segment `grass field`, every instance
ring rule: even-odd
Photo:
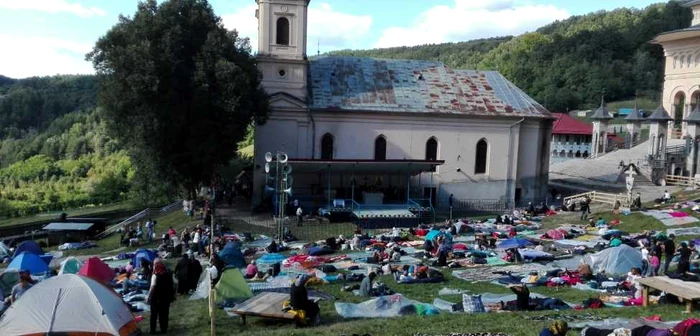
[[[58,218],[62,212],[67,213],[69,217],[76,216],[96,215],[102,213],[106,213],[125,210],[135,209],[139,208],[129,202],[122,202],[120,203],[116,203],[99,206],[86,207],[75,209],[71,209],[64,211],[57,211],[48,213],[38,214],[33,216],[13,218],[8,218],[0,220],[0,227],[24,224],[30,224]]]
[[[227,316],[222,309],[215,309],[214,323],[217,335],[239,334],[268,336],[283,335],[365,335],[443,335],[455,332],[501,332],[515,336],[529,336],[538,334],[541,328],[550,323],[530,320],[524,317],[558,314],[567,315],[593,314],[602,317],[634,317],[658,315],[664,320],[680,320],[689,316],[683,312],[684,306],[658,306],[646,309],[640,307],[624,308],[610,308],[580,311],[511,313],[494,313],[471,315],[442,313],[436,316],[427,317],[411,316],[392,318],[362,319],[344,319],[335,312],[334,302],[321,301],[322,326],[310,328],[298,328],[294,324],[271,321],[258,318],[249,318],[246,326],[242,325],[240,318]],[[385,283],[390,288],[408,298],[431,304],[437,296],[437,292],[444,287],[469,290],[474,293],[511,293],[507,288],[487,283],[473,283],[453,277],[450,269],[442,269],[447,281],[443,283],[406,285],[397,283],[389,276],[379,277],[378,281]],[[190,301],[187,297],[178,297],[171,307],[169,335],[210,335],[211,327],[207,300]],[[631,232],[639,232],[647,229],[662,230],[666,227],[651,217],[635,213],[629,216],[615,215],[608,211],[602,211],[593,215],[607,220],[621,219],[620,229]],[[354,228],[353,224],[306,224],[304,230],[293,229],[294,234],[305,241],[322,240],[329,236],[341,234],[350,236]],[[559,298],[570,303],[579,304],[586,299],[595,297],[598,293],[566,288],[556,288],[536,287],[531,292]],[[161,232],[172,226],[179,232],[185,227],[196,225],[202,221],[191,221],[180,210],[156,218]],[[72,252],[83,255],[112,255],[122,250],[119,246],[119,235],[114,235],[99,242],[97,248]],[[341,291],[343,284],[328,284],[313,288],[334,296],[338,302],[358,303],[365,300],[350,293]],[[552,228],[564,223],[582,224],[579,213],[551,216],[544,221],[544,228]],[[235,220],[228,225],[236,232],[250,232],[256,234],[271,234],[273,230]],[[149,313],[141,313],[145,319],[139,324],[143,332],[148,332]],[[440,296],[445,300],[456,303],[461,300],[461,296]],[[676,195],[679,199],[694,198],[697,194],[681,194]],[[571,331],[568,335],[578,335],[578,332]],[[145,247],[156,247],[154,243]],[[169,259],[168,265],[175,262]]]

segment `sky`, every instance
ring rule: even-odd
[[[600,10],[609,10],[620,7],[642,7],[664,0],[311,0],[309,8],[308,39],[307,53],[311,55],[341,49],[364,49],[464,41],[472,39],[519,34],[530,31],[553,21]],[[116,22],[120,14],[131,16],[136,10],[137,0],[0,0],[0,75],[16,78],[62,74],[93,74],[92,64],[83,60],[98,38],[106,33]],[[221,17],[226,29],[236,29],[241,35],[249,37],[255,50],[257,45],[257,21],[254,15],[256,7],[255,0],[209,0],[215,11]]]

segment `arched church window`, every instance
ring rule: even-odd
[[[329,133],[327,133],[323,135],[321,143],[321,159],[329,160],[333,160],[334,139],[332,135]]]
[[[438,142],[435,137],[431,137],[426,143],[426,147],[425,158],[426,161],[436,161],[438,157],[437,153],[438,151]]]
[[[485,174],[487,169],[488,151],[488,144],[485,139],[482,139],[477,142],[476,146],[475,167],[475,174]]]
[[[387,145],[385,137],[382,134],[375,139],[374,155],[374,159],[377,160],[386,160],[386,153]]]
[[[276,45],[289,45],[290,41],[290,23],[288,19],[284,17],[277,18],[276,27]]]

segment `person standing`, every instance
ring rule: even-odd
[[[676,235],[672,234],[667,237],[669,238],[664,241],[663,245],[665,261],[664,264],[664,275],[668,274],[669,267],[673,258],[675,254],[676,248],[674,240]]]
[[[196,258],[193,257],[189,259],[188,276],[189,289],[195,291],[197,288],[200,276],[203,271],[201,264]]]
[[[149,243],[152,242],[153,232],[154,223],[152,219],[149,219],[146,223],[146,227],[147,235],[148,235],[147,239]]]
[[[154,271],[151,280],[151,285],[148,293],[147,302],[151,306],[150,327],[150,333],[155,335],[157,323],[159,322],[161,333],[167,333],[168,328],[170,304],[174,301],[175,293],[172,275],[159,258],[154,259]]]
[[[192,243],[195,246],[192,248],[197,254],[201,254],[202,251],[201,246],[201,229],[197,228],[193,234]]]
[[[588,200],[589,199],[584,199],[581,203],[580,207],[581,211],[581,215],[580,220],[585,220],[588,218],[588,214],[590,211],[590,206]]]
[[[188,254],[183,254],[181,259],[178,262],[175,269],[175,274],[178,280],[177,293],[183,295],[187,294],[190,288],[189,277],[189,272],[188,270],[190,262]]]
[[[301,227],[303,224],[303,211],[302,207],[299,206],[296,211],[297,221],[298,226]]]
[[[689,271],[690,269],[690,257],[692,253],[691,249],[687,245],[684,241],[683,241],[678,249],[679,258],[677,270],[677,273],[681,275]]]

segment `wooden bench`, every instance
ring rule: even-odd
[[[246,322],[246,316],[257,316],[267,318],[289,320],[294,320],[296,315],[282,310],[284,301],[289,300],[290,295],[285,293],[263,292],[244,302],[226,311],[241,316],[244,325]],[[316,297],[309,297],[309,300],[316,302],[320,301],[320,298]]]
[[[648,297],[650,288],[656,289],[676,296],[682,299],[686,302],[686,309],[688,313],[692,312],[693,302],[700,299],[700,283],[683,281],[676,279],[672,279],[665,276],[659,276],[653,277],[639,279],[638,281],[643,287],[643,306],[648,307],[649,300]]]

